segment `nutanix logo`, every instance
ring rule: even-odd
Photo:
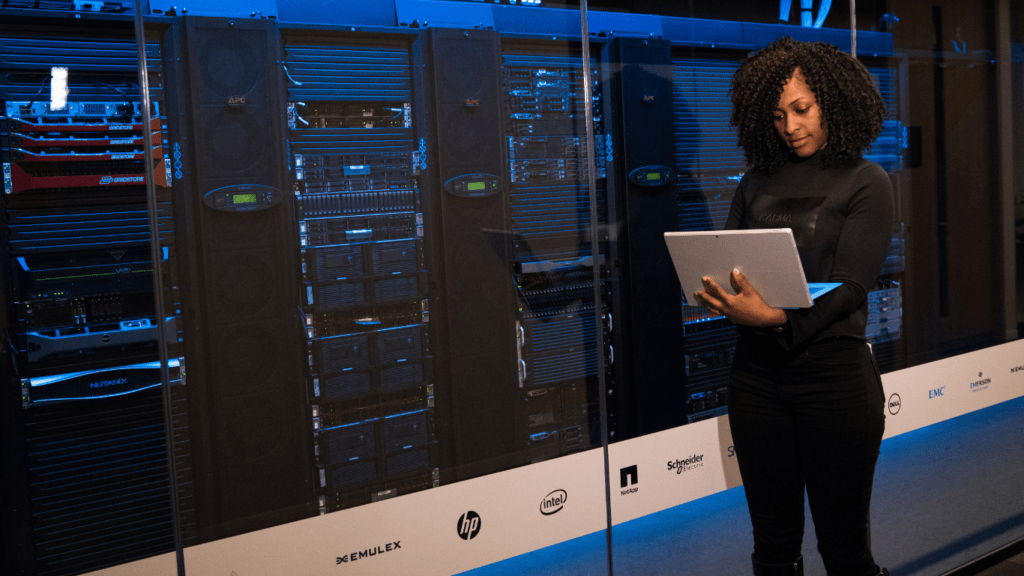
[[[620,469],[620,487],[622,488],[621,495],[626,495],[636,493],[639,489],[634,485],[638,484],[638,465],[633,465]]]
[[[461,538],[468,541],[474,538],[479,534],[481,527],[481,517],[474,511],[466,511],[459,519],[457,526],[458,533]]]

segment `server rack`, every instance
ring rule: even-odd
[[[134,39],[129,29],[37,28],[10,22],[0,30],[0,149],[5,177],[1,250],[6,314],[3,383],[3,458],[11,467],[4,490],[11,526],[32,526],[32,530],[12,530],[7,547],[11,567],[28,574],[69,574],[121,563],[169,550],[173,545],[171,508],[157,331],[172,326],[155,309],[152,259],[145,191],[144,141],[153,146],[156,165],[152,167],[162,199],[160,233],[170,249],[171,226],[167,205],[168,168],[160,100],[160,46],[147,43],[154,99],[152,124],[142,124]],[[52,67],[66,67],[70,92],[65,107],[52,107],[48,91]]]

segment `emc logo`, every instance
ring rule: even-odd
[[[929,400],[937,397],[943,396],[944,391],[945,387],[944,386],[936,389],[929,390]]]

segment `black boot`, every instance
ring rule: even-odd
[[[803,576],[803,563],[802,556],[798,557],[795,562],[782,564],[767,564],[759,562],[752,554],[753,572],[754,576]]]

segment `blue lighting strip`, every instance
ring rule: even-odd
[[[160,361],[151,362],[86,371],[76,372],[44,377],[27,378],[30,386],[35,387],[48,385],[80,377],[116,371],[142,369],[151,369],[155,370],[160,368]],[[176,368],[180,366],[180,360],[176,358],[168,361],[169,367]]]

